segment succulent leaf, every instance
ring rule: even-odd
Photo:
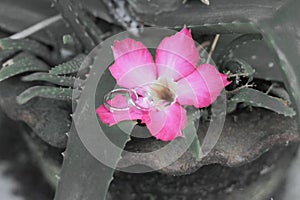
[[[238,23],[223,23],[211,24],[195,25],[191,25],[187,27],[192,29],[199,34],[222,34],[239,33],[243,34],[246,33],[250,33],[255,34],[259,33],[259,30],[253,25],[246,23],[240,23],[236,22]],[[183,27],[178,28],[177,26],[176,28],[180,29]]]
[[[189,151],[191,152],[193,156],[197,161],[201,160],[202,156],[202,152],[200,142],[198,138],[197,133],[198,126],[195,126],[195,123],[198,123],[198,121],[201,115],[201,113],[199,109],[191,109],[193,110],[188,110],[187,118],[187,122],[186,126],[183,130],[184,135],[185,137],[185,141],[192,141],[192,143],[186,145],[190,145],[189,147]]]
[[[43,72],[37,72],[21,78],[24,81],[44,81],[58,85],[63,86],[65,86],[77,88],[83,85],[83,80],[75,78],[76,77],[58,76],[60,75],[51,74]],[[76,83],[78,85],[73,85]]]
[[[63,17],[70,25],[73,29],[76,34],[76,35],[81,42],[84,47],[86,52],[88,52],[91,50],[98,44],[102,41],[101,37],[103,36],[102,32],[92,20],[83,11],[83,10],[80,5],[80,2],[76,0],[52,0],[53,2],[61,13]]]
[[[28,53],[23,52],[19,54],[13,58],[8,60],[4,63],[3,62],[2,67],[0,71],[0,81],[2,81],[16,75],[27,72],[38,71],[46,71],[49,69],[48,65],[34,56]]]
[[[113,179],[113,175],[115,170],[115,167],[121,158],[121,154],[126,144],[130,139],[129,135],[124,133],[118,126],[114,126],[110,127],[106,126],[102,126],[104,133],[109,133],[106,135],[115,135],[115,137],[111,138],[111,145],[103,145],[103,151],[109,156],[110,160],[115,166],[109,167],[93,157],[83,144],[76,132],[75,128],[72,128],[69,137],[63,164],[54,200],[83,200],[81,199],[92,200],[96,199],[105,200],[110,184]]]
[[[1,51],[0,52],[0,64],[2,65],[6,60],[10,58],[18,52],[15,50],[3,50]],[[1,66],[0,68],[1,70]]]
[[[17,98],[17,102],[20,104],[24,104],[36,97],[53,98],[51,99],[64,100],[71,101],[72,99],[76,99],[79,97],[80,93],[81,92],[77,90],[73,90],[70,88],[60,88],[48,86],[35,86],[26,90],[20,94]]]
[[[45,60],[49,60],[51,54],[49,49],[45,46],[38,42],[37,41],[26,38],[24,39],[17,39],[3,38],[1,39],[0,40],[0,49],[7,50],[26,51],[32,53],[45,59]]]
[[[232,52],[238,48],[239,48],[241,44],[246,44],[246,43],[258,40],[261,40],[263,38],[261,34],[259,33],[252,33],[250,34],[246,34],[242,35],[231,41],[227,47],[222,55],[223,57],[219,59],[218,58],[219,62],[226,62],[232,59],[233,57]]]
[[[51,74],[60,75],[64,75],[78,72],[79,69],[86,56],[84,54],[80,54],[71,60],[61,64],[53,68],[48,72]]]
[[[278,55],[282,74],[284,78],[285,84],[289,92],[291,99],[293,103],[297,109],[297,113],[300,114],[300,83],[299,79],[300,75],[299,60],[300,38],[300,30],[298,25],[300,17],[299,12],[300,1],[294,0],[286,2],[284,6],[280,7],[277,11],[275,15],[271,17],[267,20],[263,20],[257,23],[264,34],[264,36],[269,45]],[[300,124],[300,119],[298,116],[298,124]]]
[[[270,96],[264,93],[254,89],[250,88],[243,88],[239,90],[238,90],[236,94],[232,97],[230,99],[228,102],[228,111],[229,113],[235,110],[236,107],[238,103],[245,103],[250,106],[259,107],[271,110],[279,114],[292,117],[296,114],[293,108],[289,107],[286,102],[282,99]]]

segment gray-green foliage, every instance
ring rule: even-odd
[[[238,37],[232,41],[230,43],[226,48],[222,56],[222,57],[219,62],[227,62],[227,61],[232,59],[233,57],[233,56],[232,52],[236,49],[240,47],[240,46],[249,42],[256,41],[256,40],[260,40],[262,39],[262,35],[259,33],[252,33],[250,34],[244,34]]]
[[[78,72],[79,69],[86,56],[85,54],[79,54],[74,58],[53,68],[49,71],[50,74],[61,75],[65,75]]]
[[[26,90],[20,94],[17,98],[17,102],[20,104],[24,104],[35,97],[39,97],[50,98],[60,100],[67,100],[71,101],[71,100],[79,98],[80,92],[81,91],[70,89],[72,88],[60,88],[49,86],[35,86]]]
[[[83,10],[82,5],[81,7],[81,2],[76,0],[52,0],[52,1],[57,8],[61,13],[63,17],[72,28],[76,34],[76,35],[82,44],[84,48],[85,52],[89,52],[91,50],[98,44],[102,41],[102,32],[99,27],[95,24]]]
[[[3,63],[0,72],[0,81],[2,81],[13,76],[27,72],[38,71],[47,71],[49,68],[47,64],[42,61],[31,54],[29,53],[23,52],[12,58]]]
[[[41,57],[46,60],[49,60],[51,56],[51,53],[49,49],[45,46],[38,42],[34,40],[28,39],[18,39],[2,38],[4,39],[0,39],[0,50],[9,50],[22,51],[29,52],[40,57]]]
[[[6,60],[10,58],[15,54],[17,53],[17,50],[0,50],[0,64],[2,65]],[[0,70],[2,67],[1,65]]]
[[[110,142],[106,145],[101,146],[103,148],[104,155],[109,156],[110,162],[113,166],[108,167],[103,163],[96,159],[89,153],[76,132],[76,128],[72,128],[69,137],[67,148],[66,148],[64,160],[61,172],[58,176],[59,180],[54,200],[79,200],[83,199],[92,200],[97,199],[102,200],[106,199],[106,195],[110,184],[113,179],[113,175],[118,162],[121,158],[121,154],[126,144],[130,140],[130,136],[122,131],[117,125],[109,127],[100,123],[104,132],[110,134]],[[129,122],[132,126],[132,122]]]
[[[272,1],[263,1],[256,9],[252,9],[253,3],[249,1],[245,3],[244,9],[236,8],[234,3],[226,2],[229,6],[217,6],[215,11],[210,9],[206,12],[197,8],[184,9],[178,16],[178,12],[170,12],[164,17],[147,15],[144,9],[139,9],[145,16],[143,18],[147,24],[166,26],[174,26],[174,24],[182,24],[187,23],[187,18],[190,24],[197,24],[192,26],[193,30],[201,34],[230,33],[252,33],[251,35],[243,36],[231,44],[226,51],[228,53],[223,57],[230,68],[231,72],[239,75],[252,76],[254,71],[248,64],[238,58],[230,57],[230,51],[240,44],[248,41],[252,41],[254,34],[259,31],[253,24],[236,22],[235,20],[239,20],[248,19],[249,14],[252,19],[259,19],[260,15],[265,19],[278,9],[278,3],[274,3],[275,7],[272,11],[265,13],[262,9],[269,8],[268,3],[274,5]],[[61,179],[58,186],[56,199],[72,200],[83,199],[104,199],[111,181],[114,170],[105,166],[93,158],[85,148],[74,130],[71,134],[66,152],[66,158],[60,175]],[[101,39],[101,32],[95,24],[83,11],[79,6],[78,1],[68,0],[53,0],[59,9],[65,19],[71,26],[84,47],[85,51],[91,50]],[[230,112],[236,109],[237,104],[242,103],[252,106],[266,108],[287,116],[292,116],[296,113],[282,99],[270,96],[260,91],[248,88],[241,88],[236,91],[229,100],[228,107]],[[264,24],[260,28],[268,27],[272,33],[270,40],[274,45],[274,41],[281,47],[280,52],[288,56],[289,60],[282,58],[284,72],[290,72],[284,66],[291,66],[290,63],[294,63],[294,71],[298,72],[297,63],[299,56],[294,56],[297,48],[290,48],[300,44],[293,41],[293,44],[285,44],[286,40],[281,41],[281,37],[292,38],[291,32],[295,31],[284,32],[289,30],[289,23],[281,22],[282,17],[281,17],[269,27]],[[72,74],[77,72],[82,61],[75,59],[62,64],[54,68],[48,73],[36,73],[23,78],[25,81],[43,81],[64,86],[72,86],[73,77],[63,77],[58,75]],[[4,39],[0,41],[0,46],[3,50],[0,53],[0,61],[10,58],[15,52],[8,55],[3,51],[23,51],[31,53],[47,60],[51,54],[47,48],[36,42],[28,39],[22,40],[16,40]],[[68,88],[62,88],[46,86],[35,86],[23,92],[18,98],[18,103],[24,103],[37,96],[51,98],[67,100],[71,100],[73,91],[79,95],[79,91]],[[35,71],[44,71],[43,67],[39,66],[35,69],[29,70],[26,64],[23,70],[20,63],[19,67],[11,67],[11,63],[8,60],[4,73],[1,69],[4,78],[8,78],[24,72]],[[193,143],[190,148],[191,151],[196,158],[201,158],[201,150],[198,138]],[[187,126],[184,132],[191,133],[196,133],[195,125],[193,120],[189,120]],[[295,85],[298,81],[293,79],[294,87],[289,89],[293,94],[295,99],[299,99],[299,91]],[[123,148],[129,139],[129,136],[123,137],[119,137],[123,140],[119,142]],[[298,13],[299,3],[290,8],[295,9],[293,13]],[[119,130],[113,128],[107,130],[112,133],[119,134]],[[119,154],[112,158],[116,162],[120,159],[121,151],[121,147]],[[196,13],[193,18],[187,17],[191,11]],[[253,15],[255,10],[257,10],[259,15]],[[32,60],[38,60],[30,55]],[[168,20],[173,19],[176,14],[176,20]],[[273,31],[275,24],[277,29]],[[231,7],[234,9],[234,16]],[[188,15],[183,13],[188,11]],[[294,19],[299,21],[299,19],[294,17]],[[280,32],[281,28],[285,31]],[[296,0],[289,2],[298,2]],[[260,20],[252,20],[257,22]],[[238,70],[233,69],[237,67]]]
[[[84,84],[84,80],[70,76],[64,76],[69,74],[76,73],[79,69],[85,57],[85,54],[80,54],[71,60],[61,64],[53,68],[47,73],[42,73],[40,72],[29,75],[23,78],[24,81],[42,81],[54,84],[60,86],[66,86],[70,88],[61,88],[46,86],[37,86],[30,88],[25,91],[18,97],[18,103],[23,104],[36,97],[52,98],[59,100],[66,100],[70,101],[75,98],[75,99],[79,97],[80,92],[76,89],[72,90],[72,88],[81,88]]]
[[[249,87],[255,84],[254,76],[255,72],[255,69],[243,59],[235,57],[234,55],[230,55],[230,51],[240,45],[246,42],[261,39],[261,34],[247,34],[239,37],[231,42],[227,48],[227,54],[225,54],[224,60],[222,68],[225,72],[229,72],[229,77],[234,79],[236,85],[232,84],[233,88],[233,91],[229,92],[230,96],[227,106],[227,112],[230,113],[234,111],[238,108],[237,104],[241,103],[249,106],[265,108],[286,116],[295,116],[295,111],[288,104],[288,98],[283,99],[271,96],[269,94],[259,91],[263,88],[258,85],[258,87],[254,89]],[[241,81],[241,77],[247,78],[248,80],[246,83]],[[276,88],[276,92],[279,88]],[[281,94],[283,89],[281,88]]]
[[[51,83],[60,86],[72,87],[77,88],[83,86],[83,80],[70,76],[59,76],[62,74],[68,74],[77,72],[85,56],[81,53],[73,59],[54,68],[48,74],[49,66],[45,62],[35,56],[41,57],[47,61],[50,57],[51,53],[47,47],[34,40],[28,39],[19,39],[15,40],[8,38],[0,39],[0,62],[2,65],[0,72],[0,82],[14,76],[29,72],[38,72],[22,78],[25,81],[41,81]],[[72,90],[68,88],[61,88],[41,86],[34,86],[36,87],[29,88],[18,97],[18,102],[23,104],[35,97],[39,97],[52,98],[62,100],[70,100],[72,97]]]
[[[55,84],[55,85],[64,86],[73,87],[77,88],[82,86],[84,81],[78,78],[70,76],[61,76],[53,74],[42,72],[38,72],[29,75],[22,78],[23,81],[43,81]],[[76,84],[76,85],[73,84],[77,83]]]
[[[285,116],[293,116],[296,114],[294,110],[294,109],[287,105],[287,102],[282,99],[270,96],[260,91],[250,88],[242,88],[237,91],[234,96],[231,97],[228,101],[228,112],[233,112],[236,108],[238,103],[244,103],[251,106],[255,107],[259,107],[274,111],[275,112],[279,114],[283,114]]]
[[[278,55],[280,64],[284,79],[292,101],[297,109],[299,115],[300,111],[300,83],[299,79],[300,75],[299,60],[300,38],[300,29],[299,22],[300,18],[299,11],[300,1],[296,0],[291,0],[284,3],[286,4],[277,10],[276,14],[267,20],[263,20],[257,23],[263,31],[266,39],[268,43]],[[298,125],[300,124],[299,117],[298,118]]]
[[[199,161],[202,157],[202,152],[200,142],[197,135],[199,119],[201,117],[201,113],[200,110],[196,109],[189,109],[187,115],[187,122],[186,126],[183,130],[183,133],[187,141],[192,141],[192,142],[189,147],[189,150],[192,154],[195,159]]]

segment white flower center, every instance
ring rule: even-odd
[[[144,99],[149,106],[149,107],[154,108],[160,110],[162,110],[175,103],[177,97],[176,94],[177,83],[172,80],[165,78],[160,78],[154,82],[142,87],[145,91],[145,93],[147,93],[146,97]]]

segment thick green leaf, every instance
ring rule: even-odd
[[[128,0],[129,6],[130,6],[129,11],[133,12],[138,17],[142,19],[145,24],[154,26],[167,27],[173,27],[185,24],[197,25],[227,23],[236,24],[242,24],[240,22],[256,22],[261,19],[265,19],[272,16],[286,1],[278,0],[266,0],[236,1],[229,0],[215,1],[211,0],[211,6],[205,6],[197,1],[189,0],[186,5],[182,5],[182,1],[161,0],[149,3],[144,1]],[[245,33],[249,33],[249,29],[244,32]],[[250,23],[247,25],[251,27]],[[240,29],[241,31],[245,29]]]
[[[276,86],[272,88],[270,92],[272,94],[275,96],[276,96],[285,100],[288,102],[291,102],[290,97],[290,96],[286,90],[285,89],[281,87],[276,87]]]
[[[70,88],[60,88],[48,86],[35,86],[26,90],[20,94],[17,98],[17,102],[20,104],[24,104],[28,102],[30,100],[36,97],[40,97],[49,98],[60,100],[68,100],[70,101],[79,97],[80,93],[78,90],[74,90]]]
[[[38,72],[29,75],[22,78],[23,81],[44,81],[58,85],[63,86],[73,87],[77,88],[83,85],[83,80],[74,77],[62,76],[56,75],[43,72]],[[73,85],[75,84],[75,81],[77,85]]]
[[[72,128],[70,134],[66,150],[64,154],[65,156],[61,172],[59,175],[59,180],[54,200],[96,200],[105,200],[110,184],[113,179],[113,176],[115,169],[107,166],[93,157],[83,144],[78,135],[75,128]],[[125,134],[116,126],[109,127],[104,125],[103,127],[104,133],[108,133],[107,137],[112,136],[110,139],[112,144],[103,145],[103,150],[107,156],[109,156],[112,162],[116,165],[121,158],[121,154],[126,144],[130,139],[129,135]],[[118,150],[115,150],[114,145],[119,146]]]
[[[84,47],[85,51],[88,52],[90,51],[103,40],[101,39],[102,35],[102,32],[93,21],[93,20],[89,18],[82,8],[79,1],[75,0],[52,0],[53,3],[58,9],[61,13],[63,17],[70,25],[73,29],[76,34],[76,35]]]
[[[246,43],[262,39],[262,35],[260,33],[256,33],[254,34],[245,34],[238,37],[232,41],[230,43],[226,48],[224,51],[223,55],[222,53],[222,58],[218,59],[220,63],[221,62],[228,62],[228,61],[233,59],[233,51],[239,48],[240,46],[241,45],[246,44]]]
[[[193,25],[188,25],[188,28],[192,28],[193,32],[197,32],[197,34],[222,34],[241,33],[258,33],[259,31],[252,25],[248,23],[218,23],[217,24],[213,24]],[[176,29],[180,30],[183,27],[176,27]]]
[[[0,52],[0,63],[2,66],[3,62],[4,62],[8,59],[10,58],[18,52],[15,50],[3,50],[1,51]],[[1,70],[1,66],[0,68]]]
[[[76,129],[72,127],[69,138],[65,154],[65,158],[61,172],[59,175],[60,179],[56,191],[55,200],[104,200],[114,173],[117,164],[121,158],[121,154],[126,144],[130,140],[129,133],[135,125],[131,122],[125,122],[111,127],[102,123],[100,119],[97,119],[96,108],[103,104],[103,96],[113,89],[115,85],[115,81],[107,68],[107,73],[99,80],[95,95],[91,95],[89,91],[89,86],[93,87],[95,85],[87,84],[76,106],[76,109],[73,115],[73,121],[76,126]],[[109,163],[110,167],[106,166],[104,162],[100,162],[96,157],[100,159],[104,157]],[[91,141],[83,143],[83,141],[79,136],[83,134],[86,140],[91,139]],[[86,145],[90,145],[93,147],[88,150]],[[92,156],[90,151],[94,149],[94,153]],[[126,133],[123,132],[125,128]]]
[[[43,58],[47,60],[49,60],[51,54],[49,49],[45,46],[38,42],[34,40],[28,39],[18,39],[2,38],[4,39],[0,39],[0,49],[6,50],[10,50],[27,51]]]
[[[57,66],[50,70],[49,74],[64,75],[78,72],[79,69],[86,56],[87,55],[81,54],[80,54],[71,60],[61,64]]]
[[[285,84],[287,88],[291,98],[292,102],[297,109],[298,113],[298,126],[300,129],[300,116],[299,118],[300,110],[300,70],[299,66],[300,46],[300,15],[299,11],[300,1],[298,0],[285,1],[285,5],[276,10],[276,14],[270,18],[259,21],[259,25],[268,43],[273,49],[277,54],[280,61],[281,71],[284,78]]]
[[[186,141],[193,141],[190,145],[189,150],[198,162],[202,157],[202,152],[201,147],[197,134],[197,127],[195,125],[195,120],[197,123],[200,116],[201,115],[200,110],[197,110],[193,109],[192,111],[188,110],[187,119],[187,123],[185,128],[183,131],[185,138]]]
[[[230,112],[234,111],[238,103],[245,103],[252,106],[257,107],[265,108],[273,111],[279,114],[283,114],[285,116],[293,116],[296,114],[293,108],[289,107],[283,99],[278,98],[270,96],[264,93],[254,89],[250,88],[243,88],[239,90],[238,90],[236,94],[228,101],[228,112]]]
[[[2,65],[2,69],[0,71],[0,81],[2,81],[11,77],[25,72],[40,71],[47,71],[49,68],[47,64],[30,54],[24,52],[19,54],[13,58],[8,60]]]
[[[235,46],[243,43],[247,43],[249,42],[263,39],[263,37],[260,33],[257,33],[253,34],[245,34],[238,37],[232,41],[228,47],[229,51],[231,49],[239,48],[237,46]]]
[[[197,133],[197,129],[196,131],[194,123],[187,123],[186,128],[183,130],[185,137],[194,136],[193,142],[190,145],[189,150],[197,161],[201,160],[202,156],[201,146],[198,138],[197,135],[194,135]]]

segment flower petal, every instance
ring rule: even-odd
[[[181,78],[186,76],[194,71],[197,65],[199,53],[191,34],[191,31],[184,27],[181,31],[170,37],[164,38],[161,43],[160,43],[156,52],[156,61],[158,73],[158,77],[172,77],[175,81]]]
[[[156,66],[150,53],[146,47],[141,43],[129,38],[121,41],[115,41],[114,46],[112,47],[115,59],[115,63],[109,68],[112,74],[117,81],[117,84],[122,87],[131,88],[145,84],[151,82],[156,79],[157,73]]]
[[[192,105],[198,108],[206,107],[213,103],[220,94],[223,88],[231,83],[227,79],[227,75],[219,73],[219,71],[212,65],[208,64],[204,64],[199,66],[193,73],[182,79],[177,82],[177,88],[178,102],[183,105]]]
[[[147,127],[152,135],[158,139],[165,141],[170,141],[176,138],[177,137],[183,136],[181,130],[185,127],[186,123],[186,110],[179,105],[180,104],[176,103],[163,110],[154,110],[150,111],[148,115],[144,115],[143,120],[146,123]]]
[[[96,111],[101,120],[104,124],[108,124],[111,126],[116,124],[119,122],[127,120],[135,120],[142,119],[142,118],[145,113],[143,111],[136,109],[132,107],[128,110],[120,111],[110,111],[105,105],[101,105]],[[122,96],[121,94],[117,95],[111,100],[107,102],[110,106],[117,108],[124,108],[128,105],[126,97]]]

